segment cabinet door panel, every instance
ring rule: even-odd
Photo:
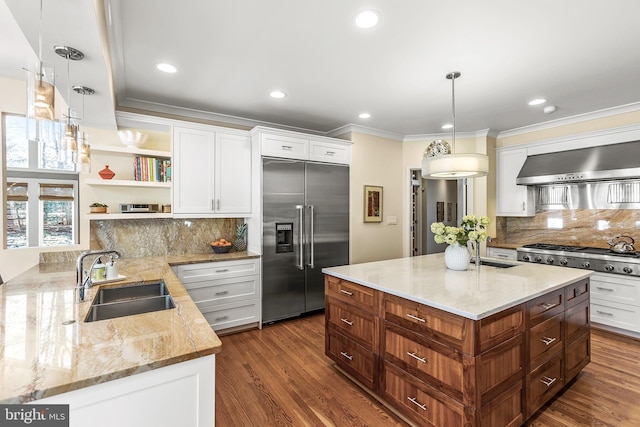
[[[190,213],[195,214],[200,213],[207,214],[213,212],[213,178],[212,173],[214,158],[214,132],[175,127],[173,147],[174,152],[173,171],[174,200],[173,209],[174,213]]]
[[[370,388],[374,389],[376,374],[376,361],[374,353],[357,344],[353,341],[331,329],[327,330],[328,336],[326,352],[339,366]]]
[[[216,139],[214,179],[215,185],[214,193],[215,207],[215,212],[219,214],[251,214],[251,141],[249,137],[216,133]]]
[[[328,297],[327,304],[326,316],[328,316],[328,323],[339,331],[360,344],[370,350],[374,350],[374,339],[376,332],[374,315],[357,309],[354,307]]]
[[[563,314],[561,313],[537,325],[530,330],[529,351],[530,369],[534,369],[562,348],[563,342],[562,327],[563,329]]]
[[[516,185],[516,179],[518,174],[527,157],[527,149],[509,149],[497,151],[497,173],[496,214],[499,216],[535,216],[535,210],[534,191],[532,187]]]

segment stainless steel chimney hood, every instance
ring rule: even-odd
[[[517,185],[540,185],[558,183],[635,179],[640,178],[640,141],[629,142],[572,150],[528,156],[516,180]]]

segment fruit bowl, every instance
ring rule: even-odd
[[[231,245],[227,246],[215,246],[211,245],[212,250],[217,254],[227,253],[231,250],[232,246]]]
[[[143,146],[149,136],[138,131],[130,130],[120,130],[117,132],[121,141],[125,146],[139,148]]]

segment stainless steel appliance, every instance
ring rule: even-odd
[[[578,268],[600,272],[633,276],[640,276],[640,252],[619,253],[606,248],[601,248],[577,246],[537,243],[517,248],[517,259],[520,261]]]
[[[126,204],[120,204],[119,207],[121,213],[139,213],[144,212],[146,213],[159,212],[160,208],[158,204],[134,204],[128,203]]]
[[[324,278],[321,271],[323,267],[349,264],[349,167],[345,166],[263,157],[263,227],[262,270],[263,284],[262,319],[264,323],[284,319],[324,308]]]

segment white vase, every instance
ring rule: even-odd
[[[463,271],[468,269],[470,262],[470,252],[466,246],[462,246],[457,242],[450,245],[446,248],[444,255],[445,259],[445,264],[447,268],[452,270]]]

